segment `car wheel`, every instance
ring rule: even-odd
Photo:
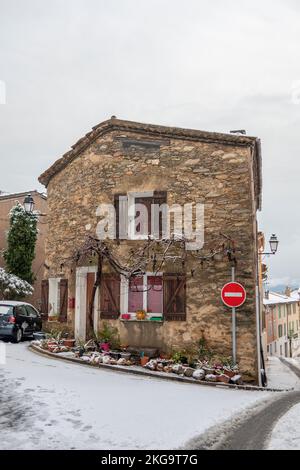
[[[19,343],[22,339],[23,335],[22,330],[21,328],[18,328],[13,338],[13,342],[15,343]]]

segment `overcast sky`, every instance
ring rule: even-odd
[[[215,0],[211,2],[200,0],[0,0],[0,80],[6,84],[6,104],[0,104],[0,153],[1,157],[0,190],[12,192],[43,188],[36,178],[91,127],[115,114],[119,118],[206,130],[227,132],[232,129],[246,129],[248,134],[260,136],[263,146],[263,211],[259,218],[267,237],[275,231],[280,239],[280,252],[269,261],[271,278],[276,282],[292,282],[300,285],[300,219],[299,215],[300,175],[300,2],[296,0]]]

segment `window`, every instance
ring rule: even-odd
[[[284,336],[286,336],[286,322],[284,325]]]
[[[36,310],[32,307],[28,305],[26,305],[26,309],[28,313],[28,316],[34,318],[38,317],[39,316]]]
[[[114,197],[114,202],[116,214],[116,237],[120,239],[147,239],[150,235],[156,238],[160,238],[165,230],[163,223],[163,211],[167,206],[161,207],[162,205],[167,203],[167,193],[164,191],[150,191],[146,192],[131,192],[127,194],[116,194]]]
[[[278,328],[278,336],[280,339],[283,335],[283,330],[282,325],[279,325]]]
[[[278,317],[280,320],[281,316],[281,305],[278,305]]]
[[[293,312],[295,315],[296,311],[296,305],[297,304],[293,303]]]
[[[19,305],[15,307],[15,312],[17,316],[27,317],[28,315],[27,311],[24,305]]]
[[[133,277],[129,282],[124,277],[121,282],[121,308],[122,314],[130,313],[130,318],[125,318],[131,320],[135,320],[135,315],[138,310],[144,310],[147,314],[147,320],[151,320],[151,317],[162,317],[167,321],[186,321],[186,278],[185,274],[175,273],[158,273],[155,275],[152,273],[148,273],[142,276]]]
[[[149,316],[162,316],[163,312],[163,279],[161,275],[157,276],[150,274],[146,274],[143,276],[138,276],[131,278],[128,284],[128,313],[134,315],[139,310],[143,310],[149,314]]]

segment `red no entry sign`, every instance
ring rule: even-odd
[[[236,308],[239,307],[244,304],[244,303],[246,299],[246,292],[244,288],[241,284],[234,282],[230,282],[223,287],[221,294],[222,300],[225,305],[232,308]]]

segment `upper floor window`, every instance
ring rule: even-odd
[[[167,193],[163,191],[151,191],[147,192],[131,192],[121,195],[122,194],[115,195],[116,225],[116,239],[146,240],[150,237],[159,238],[163,235],[163,214],[164,206],[167,202]]]

